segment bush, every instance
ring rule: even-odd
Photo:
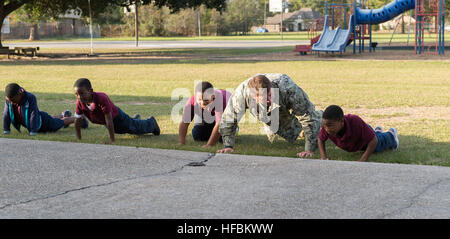
[[[380,26],[377,24],[375,25],[371,25],[372,29],[372,31],[376,31],[380,30]]]

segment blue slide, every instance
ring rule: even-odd
[[[353,14],[350,18],[349,23],[349,29],[342,29],[339,27],[332,31],[329,26],[329,19],[327,14],[324,23],[324,29],[318,42],[313,45],[312,50],[316,51],[339,52],[344,50],[346,46],[353,28]]]
[[[355,10],[355,14],[350,17],[349,25],[348,29],[340,29],[339,27],[334,30],[330,30],[328,16],[325,16],[324,29],[319,41],[313,45],[312,50],[314,51],[337,52],[343,51],[348,44],[350,34],[351,34],[355,25],[364,24],[379,24],[390,20],[404,12],[415,8],[415,0],[395,0],[377,9],[362,9],[358,7]],[[352,21],[354,17],[356,21]]]
[[[380,8],[376,9],[366,9],[356,8],[356,24],[377,24],[385,22],[390,20],[394,18],[404,12],[415,8],[415,0],[395,0]]]

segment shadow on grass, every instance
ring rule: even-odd
[[[106,93],[111,100],[115,103],[127,103],[138,105],[148,105],[160,103],[161,104],[168,104],[172,102],[176,103],[175,101],[171,101],[171,97],[142,96],[120,95],[115,95]],[[62,103],[71,103],[75,104],[76,100],[76,96],[74,94],[54,93],[45,93],[28,91],[37,96],[38,104],[41,100],[45,101],[50,100],[58,100]],[[0,92],[0,97],[4,97],[4,91]]]
[[[152,104],[159,103],[163,104],[164,103],[168,104],[172,102],[176,104],[176,101],[171,101],[171,97],[147,96],[142,96],[120,95],[115,95],[106,93],[111,100],[115,103],[125,103],[130,102],[131,104],[142,105]],[[50,93],[34,92],[30,90],[24,89],[35,95],[39,104],[41,101],[54,100],[58,101],[57,103],[71,103],[75,104],[76,100],[76,96],[74,94],[60,93]],[[0,98],[4,101],[5,92],[0,90]]]
[[[292,51],[292,47],[276,47],[274,48],[260,48],[224,49],[203,48],[195,49],[139,49],[130,51],[122,50],[117,50],[117,52],[99,52],[97,56],[87,57],[86,53],[67,52],[47,53],[42,53],[38,56],[49,58],[44,61],[38,59],[34,60],[17,60],[0,62],[0,65],[86,65],[103,65],[126,64],[208,64],[223,63],[224,59],[228,63],[257,62],[257,60],[244,60],[226,59],[232,57],[238,57],[244,55],[249,55],[282,52],[288,52]],[[82,59],[75,59],[77,58],[84,58]]]
[[[115,105],[131,116],[135,114],[140,114],[142,118],[153,116],[158,117],[170,117],[173,106],[181,101],[182,98],[172,101],[170,97],[140,96],[116,95],[111,95],[106,93]],[[31,92],[36,96],[38,105],[40,111],[44,111],[51,115],[56,115],[66,110],[70,110],[74,114],[76,107],[76,98],[74,94],[52,93]],[[0,91],[0,99],[4,99],[4,91]],[[1,105],[1,112],[3,112],[4,100]],[[0,121],[3,122],[3,117],[1,117]]]
[[[191,58],[193,59],[185,58],[175,57],[172,59],[157,59],[135,58],[109,59],[91,59],[93,58],[85,59],[56,60],[36,61],[32,60],[28,61],[8,61],[0,62],[0,66],[25,66],[34,65],[47,66],[84,65],[88,66],[97,65],[107,65],[142,64],[153,64],[157,65],[172,64],[218,64],[226,63],[228,64],[255,63],[264,61],[262,60],[234,60],[228,60],[225,58],[217,59],[211,58]],[[265,59],[264,62],[268,62]]]

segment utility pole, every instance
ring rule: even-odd
[[[198,13],[197,11],[198,15],[197,13],[198,19],[198,30],[199,38],[201,41],[201,25],[200,12],[200,8],[198,8]]]
[[[90,39],[90,54],[88,55],[94,55],[93,48],[93,35],[92,22],[92,18],[91,7],[90,0],[88,0],[89,14],[89,23]]]
[[[283,0],[281,0],[281,40],[283,40],[283,19],[284,5]]]
[[[140,0],[136,0],[135,3],[135,7],[134,5],[135,11],[135,39],[136,47],[138,47],[139,43],[139,33],[138,28],[139,24],[138,15],[138,1]]]
[[[264,20],[263,18],[264,24],[264,32],[266,28],[266,17],[267,7],[266,9],[267,4],[267,0],[265,0],[264,3]]]
[[[411,19],[413,14],[412,13],[413,10],[412,9],[410,10],[409,21],[408,32],[407,45],[408,47],[409,42],[411,27]]]

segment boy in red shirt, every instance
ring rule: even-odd
[[[154,117],[151,117],[145,120],[140,120],[140,115],[133,118],[130,117],[119,108],[113,104],[113,103],[105,93],[93,91],[90,81],[84,78],[80,78],[75,82],[74,87],[75,94],[77,98],[76,106],[75,121],[75,126],[77,138],[81,141],[81,129],[82,121],[81,117],[83,116],[87,118],[93,123],[105,125],[109,132],[110,137],[110,141],[104,143],[111,143],[115,141],[115,133],[122,134],[126,133],[139,135],[141,134],[152,133],[155,135],[160,135],[160,129]]]
[[[189,125],[194,119],[195,115],[197,115],[197,121],[194,122],[194,126],[192,130],[192,134],[194,141],[206,141],[207,143],[201,147],[205,148],[213,146],[218,142],[222,142],[221,136],[218,131],[223,111],[225,110],[228,101],[231,95],[231,93],[227,91],[218,89],[214,89],[213,85],[206,81],[196,84],[194,95],[187,102],[184,109],[182,120],[179,125],[179,144],[185,144],[185,139]]]
[[[386,132],[382,133],[382,127],[376,126],[375,131],[358,116],[350,114],[344,115],[342,109],[336,105],[331,105],[325,109],[322,118],[322,127],[319,133],[318,145],[322,159],[328,160],[325,147],[325,142],[328,138],[338,147],[348,152],[365,151],[359,161],[366,162],[373,152],[380,152],[390,148],[397,150],[399,145],[397,130],[395,128],[391,128]]]

